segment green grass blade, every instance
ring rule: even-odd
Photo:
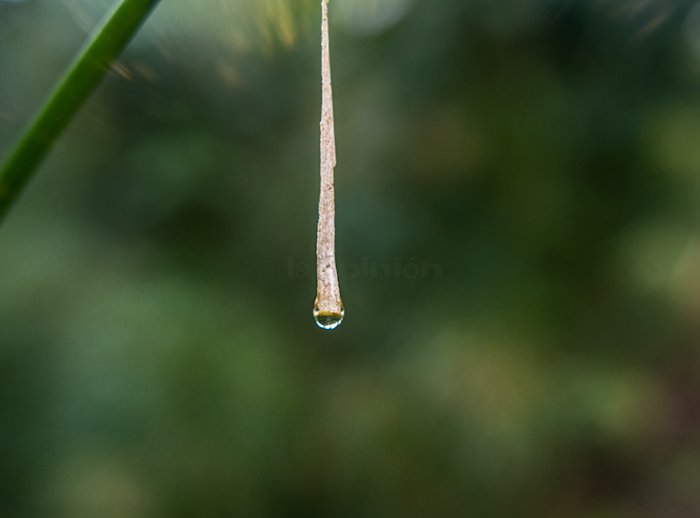
[[[159,0],[119,0],[79,53],[55,87],[42,107],[24,132],[0,169],[0,224],[55,142],[80,108],[99,84],[109,70],[113,62],[117,58],[154,7],[158,4]]]

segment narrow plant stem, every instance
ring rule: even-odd
[[[55,142],[80,108],[99,84],[109,70],[113,62],[117,58],[154,7],[158,4],[159,0],[119,0],[108,14],[59,81],[35,117],[24,132],[4,163],[0,168],[0,224]]]
[[[330,45],[328,13],[328,0],[321,0],[322,10],[322,115],[320,123],[320,182],[319,215],[317,231],[317,294],[314,306],[314,316],[318,325],[325,329],[333,329],[341,323],[345,312],[340,293],[335,254],[335,214],[334,169],[336,165],[336,153],[331,72]]]

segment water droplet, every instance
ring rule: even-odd
[[[320,311],[315,306],[314,311],[314,317],[316,322],[319,327],[325,330],[332,330],[338,327],[342,322],[345,314],[344,309],[341,309],[341,312],[324,312]]]

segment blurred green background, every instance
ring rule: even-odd
[[[321,332],[312,321],[320,104],[320,4],[315,0],[163,0],[101,88],[80,113],[0,230],[0,517],[287,517],[700,517],[700,256],[700,7],[684,0],[331,0],[332,48],[337,127],[337,244],[346,320],[336,332]],[[0,0],[0,151],[3,155],[111,2],[107,0]]]

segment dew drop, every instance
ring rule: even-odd
[[[334,312],[322,312],[315,308],[314,309],[314,317],[317,325],[321,328],[325,330],[332,330],[338,327],[342,323],[344,316],[344,308],[340,313]]]

